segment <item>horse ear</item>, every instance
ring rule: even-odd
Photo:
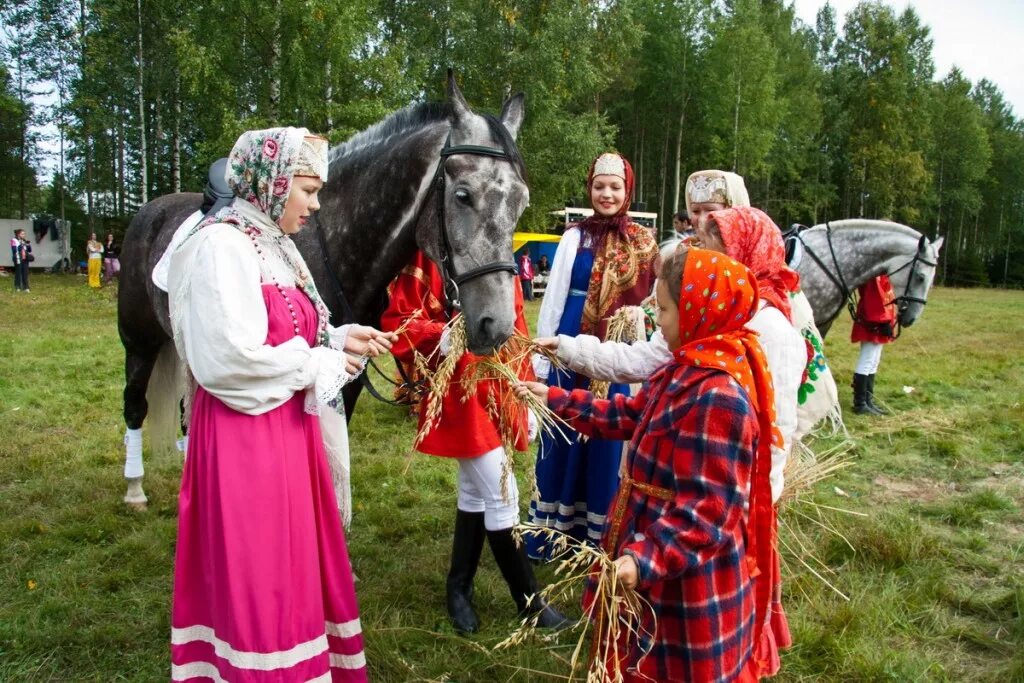
[[[453,111],[453,120],[456,121],[462,120],[471,115],[471,110],[464,98],[457,84],[453,70],[449,68],[448,73],[447,93],[449,101]]]
[[[941,247],[944,241],[944,237],[939,236],[935,241],[931,242],[931,245],[934,249],[936,254],[938,254]]]
[[[506,100],[502,108],[500,119],[502,123],[510,133],[514,141],[515,140],[524,119],[524,103],[525,97],[524,93],[520,92]]]

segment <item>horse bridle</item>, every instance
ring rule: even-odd
[[[439,264],[444,284],[445,299],[450,312],[461,310],[459,286],[473,279],[495,272],[508,272],[516,276],[519,271],[515,261],[495,261],[459,274],[454,267],[453,253],[448,235],[445,208],[445,163],[448,158],[457,155],[476,155],[505,160],[512,163],[512,159],[508,152],[504,149],[475,145],[451,145],[451,132],[449,131],[446,141],[439,154],[440,158],[433,181],[436,193],[438,229],[441,235],[441,252]]]
[[[504,149],[473,145],[450,146],[451,136],[450,130],[444,146],[439,153],[440,158],[433,182],[437,192],[437,214],[442,250],[440,268],[443,279],[446,302],[450,313],[461,309],[458,286],[478,277],[495,272],[509,272],[517,276],[518,268],[514,262],[496,261],[460,274],[456,273],[451,255],[452,251],[447,233],[444,203],[445,180],[444,173],[444,163],[447,158],[460,154],[468,154],[493,157],[513,162],[511,156]],[[329,262],[327,245],[323,232],[317,220],[316,230],[324,265],[331,278],[339,302],[343,310],[343,318],[356,323],[354,313],[344,293],[340,280]],[[411,392],[421,388],[420,384],[409,377],[399,362],[395,364],[403,382],[395,382],[369,358],[367,363],[384,379],[397,388],[406,388]],[[381,395],[370,380],[367,371],[360,374],[360,382],[376,400],[394,405],[411,405],[413,400],[391,400]]]
[[[841,296],[840,304],[828,319],[835,319],[845,304],[854,322],[870,329],[880,327],[879,324],[859,318],[856,311],[857,307],[854,292],[847,286],[837,259],[832,240],[832,232],[830,224],[826,221],[825,225],[827,242],[835,271],[835,275],[801,237],[802,230],[798,229],[792,237],[799,241],[806,252],[831,281],[840,290]],[[926,299],[910,295],[910,287],[919,264],[935,267],[937,263],[928,260],[922,256],[927,237],[922,235],[919,240],[917,249],[914,256],[910,261],[887,273],[890,277],[909,267],[910,268],[904,293],[895,297],[890,303],[895,303],[900,313],[911,303],[928,304]],[[899,337],[902,327],[897,316],[897,321],[892,331],[892,335],[894,339]]]

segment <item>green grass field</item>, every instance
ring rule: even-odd
[[[833,573],[827,575],[846,601],[790,556],[785,588],[795,646],[784,654],[781,681],[1024,681],[1024,292],[937,289],[921,321],[885,352],[876,390],[894,416],[871,419],[847,415],[854,464],[784,511],[790,544],[799,541]],[[31,294],[15,294],[10,279],[0,279],[0,420],[0,681],[158,681],[168,679],[170,597],[180,456],[146,457],[148,512],[132,514],[123,504],[122,352],[116,332],[115,288],[89,291],[82,276],[33,276]],[[496,652],[491,648],[515,626],[513,604],[491,558],[486,553],[477,580],[477,604],[485,628],[471,640],[455,635],[444,615],[444,584],[454,512],[454,466],[441,459],[409,455],[415,425],[401,409],[378,404],[364,394],[351,426],[356,513],[349,537],[372,678],[377,681],[541,681],[567,678],[571,639]],[[838,321],[826,345],[846,404],[856,348],[848,342],[849,320]],[[832,533],[809,521],[825,505],[862,514],[827,511]],[[839,442],[832,438],[814,445],[822,450]]]

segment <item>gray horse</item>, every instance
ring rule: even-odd
[[[418,245],[443,269],[449,300],[459,299],[466,321],[469,350],[479,354],[489,354],[512,334],[515,319],[514,290],[517,285],[512,250],[512,233],[528,202],[525,169],[514,140],[525,115],[521,93],[505,102],[500,118],[471,111],[450,74],[446,104],[412,104],[330,151],[329,180],[320,193],[321,209],[315,222],[294,238],[337,325],[349,321],[376,326],[387,303],[386,286],[411,259]],[[142,423],[150,412],[152,445],[172,444],[177,426],[179,364],[171,339],[167,295],[153,284],[151,274],[179,225],[202,206],[202,194],[184,193],[160,197],[145,205],[134,218],[124,240],[118,308],[119,333],[125,350],[124,418],[128,429],[125,443],[141,457]],[[140,466],[125,470],[129,488],[124,502],[139,508],[146,504]],[[350,415],[362,385],[353,381],[345,389],[345,406]]]
[[[816,325],[823,337],[859,286],[882,274],[888,274],[897,297],[899,326],[910,327],[922,313],[935,273],[935,269],[943,238],[932,241],[911,228],[894,222],[863,219],[847,219],[802,229],[787,236],[786,241],[791,247],[790,265],[801,275],[800,285],[812,308]],[[672,239],[661,243],[663,258],[674,251],[680,240]]]
[[[789,239],[795,240],[796,250],[791,265],[801,276],[801,286],[814,312],[815,323],[824,337],[836,318],[846,306],[851,293],[861,285],[882,274],[888,274],[897,298],[899,326],[910,327],[923,311],[932,282],[943,238],[930,241],[927,237],[907,226],[893,222],[862,219],[847,219],[805,229]]]

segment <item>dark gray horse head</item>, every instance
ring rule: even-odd
[[[926,235],[921,235],[918,241],[916,252],[910,260],[900,264],[894,264],[889,276],[897,299],[899,325],[909,328],[917,319],[923,311],[930,288],[934,280],[939,253],[944,238],[940,237],[930,242]]]
[[[448,77],[448,102],[450,109],[450,133],[444,149],[459,148],[470,150],[443,157],[431,203],[423,212],[417,228],[417,242],[432,260],[457,274],[485,271],[464,280],[454,287],[449,283],[448,299],[457,298],[465,318],[469,350],[478,354],[490,354],[513,334],[515,319],[515,290],[517,286],[512,249],[513,233],[519,218],[529,203],[524,164],[515,143],[524,115],[523,95],[519,94],[507,100],[499,117],[475,113],[468,106],[453,77]],[[498,155],[472,151],[473,147],[482,147],[504,154]],[[507,264],[507,268],[498,267],[488,273],[488,266]],[[443,210],[439,211],[438,202],[442,202]]]

